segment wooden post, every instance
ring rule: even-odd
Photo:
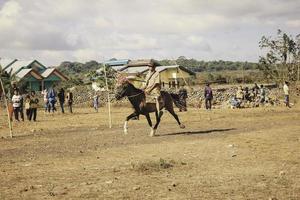
[[[107,79],[106,66],[104,63],[104,69],[105,79],[106,87],[108,102],[108,110],[109,124],[109,128],[112,128],[112,124],[111,113],[110,98],[108,83]]]
[[[3,82],[0,76],[0,82],[3,93],[5,105],[6,105],[7,114],[7,118],[9,127],[10,135],[11,139],[13,137],[12,126],[9,114],[9,109],[7,100],[5,91]]]
[[[299,83],[300,79],[300,64],[298,62],[298,67],[297,73],[298,75],[297,80]]]

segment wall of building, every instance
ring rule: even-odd
[[[176,86],[185,84],[185,81],[188,81],[191,77],[192,76],[188,73],[178,68],[173,68],[171,69],[167,69],[161,72],[160,75],[160,80],[163,87],[174,87]]]

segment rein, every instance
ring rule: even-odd
[[[126,96],[128,97],[126,98],[132,98],[140,95],[144,93],[143,91],[137,94],[133,95]]]

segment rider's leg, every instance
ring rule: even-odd
[[[160,97],[155,97],[156,109],[159,114],[160,109],[159,98]]]

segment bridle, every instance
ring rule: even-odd
[[[141,92],[137,94],[133,95],[130,95],[126,97],[128,98],[132,98],[140,95],[144,93],[144,91]]]
[[[138,96],[144,93],[144,91],[141,92],[137,94],[131,95],[126,95],[126,97],[130,99],[131,98]],[[124,89],[124,87],[122,90],[123,93]]]

